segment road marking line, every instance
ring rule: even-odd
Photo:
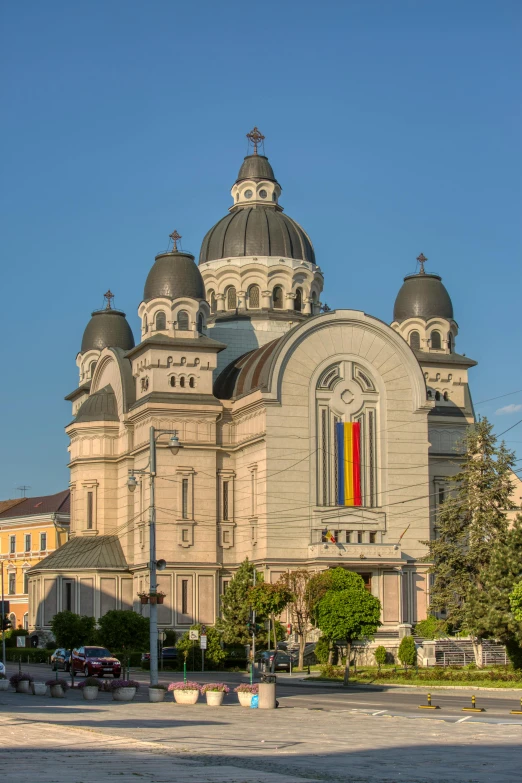
[[[382,714],[388,711],[389,710],[380,710],[376,712],[373,712],[372,715],[375,716],[381,714]]]
[[[459,723],[470,720],[471,718],[471,716],[467,716],[467,717],[462,718],[456,721],[456,723]]]

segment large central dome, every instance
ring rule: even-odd
[[[199,261],[199,265],[224,258],[254,256],[274,256],[306,261],[315,264],[315,253],[309,237],[300,225],[283,213],[278,201],[281,190],[268,159],[264,156],[256,153],[245,157],[231,192],[234,202],[229,214],[212,227],[203,240]]]

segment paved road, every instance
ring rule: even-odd
[[[505,723],[522,725],[522,715],[510,715],[511,709],[521,709],[520,702],[522,691],[505,693],[502,689],[493,692],[476,691],[477,705],[486,709],[483,713],[462,712],[462,708],[471,706],[472,689],[452,690],[432,689],[432,703],[441,707],[437,710],[420,710],[418,705],[426,703],[427,689],[400,689],[381,686],[373,690],[362,690],[357,687],[348,690],[328,684],[305,684],[295,675],[291,678],[286,675],[278,675],[278,699],[281,707],[299,707],[310,710],[337,711],[354,711],[366,714],[388,716],[401,716],[441,720],[454,722]],[[224,681],[232,687],[249,679],[244,673],[189,672],[189,677],[199,682]],[[24,664],[22,668],[40,681],[54,676],[48,665]],[[162,672],[159,680],[164,683],[183,678],[180,672]],[[140,670],[133,670],[131,676],[144,684],[148,682],[148,673]],[[19,668],[16,664],[7,664],[8,676]],[[59,671],[59,677],[69,676]],[[146,699],[144,689],[140,698]]]

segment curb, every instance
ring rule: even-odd
[[[377,693],[386,690],[423,691],[430,690],[431,693],[438,690],[447,691],[462,691],[466,689],[481,692],[488,692],[498,694],[518,694],[522,699],[522,688],[501,688],[467,685],[408,685],[390,684],[384,683],[381,685],[363,685],[357,684],[346,686],[329,681],[305,680],[290,680],[286,679],[277,681],[279,686],[304,686],[313,688],[319,686],[325,687],[351,693],[362,692],[372,692]]]

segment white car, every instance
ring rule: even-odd
[[[5,668],[4,664],[0,661],[0,675],[5,675]]]

